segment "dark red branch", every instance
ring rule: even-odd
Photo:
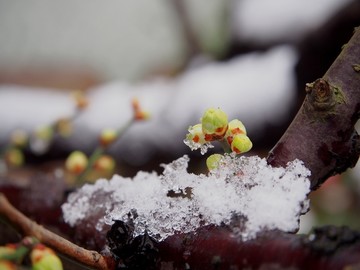
[[[358,67],[360,60],[360,29],[358,28],[351,39],[348,44],[344,45],[343,50],[322,78],[317,80],[313,83],[307,84],[306,89],[307,95],[302,106],[297,115],[285,133],[269,154],[268,159],[268,163],[274,166],[285,166],[287,162],[297,159],[302,160],[312,173],[311,178],[311,185],[313,190],[326,180],[329,176],[340,173],[355,165],[359,156],[359,137],[356,132],[354,126],[359,117],[360,103],[360,73]]]
[[[165,269],[198,269],[309,269],[344,269],[345,266],[355,265],[360,263],[360,233],[352,231],[346,228],[337,228],[330,226],[316,230],[310,236],[292,235],[277,231],[264,232],[254,240],[245,241],[241,241],[230,232],[226,227],[213,227],[205,227],[197,231],[197,233],[186,236],[182,235],[175,235],[170,237],[160,244],[159,248],[161,256],[161,263],[169,267]]]

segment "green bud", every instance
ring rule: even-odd
[[[115,161],[111,156],[107,155],[101,155],[96,161],[93,166],[94,166],[94,169],[100,172],[112,174],[114,170],[116,165]]]
[[[16,265],[14,265],[16,264],[8,260],[0,260],[0,269],[3,270],[14,270],[18,269]]]
[[[31,134],[29,142],[30,149],[36,154],[40,155],[45,153],[49,148],[53,138],[54,132],[53,128],[50,126],[44,126],[39,128],[38,128]]]
[[[25,159],[22,151],[17,148],[10,148],[10,149],[6,151],[5,156],[6,163],[11,167],[19,167],[23,165],[24,163],[24,159]]]
[[[206,161],[206,164],[209,170],[210,171],[214,169],[218,168],[220,160],[222,159],[223,155],[219,154],[213,154],[209,156]]]
[[[66,118],[60,118],[55,124],[56,131],[63,137],[68,137],[72,134],[73,130],[73,126],[70,119]]]
[[[252,147],[252,143],[248,136],[247,136],[243,134],[238,134],[234,136],[231,145],[231,150],[237,154],[248,152]]]
[[[190,126],[188,130],[189,132],[186,137],[187,140],[192,141],[195,143],[203,144],[206,142],[205,139],[202,129],[202,125],[201,124],[197,124],[193,126]]]
[[[202,130],[205,135],[205,140],[208,141],[219,139],[223,137],[227,129],[228,125],[228,118],[225,112],[220,109],[210,108],[205,111],[201,119],[202,129]]]
[[[72,92],[73,98],[74,100],[78,109],[80,110],[84,109],[88,106],[89,102],[87,98],[84,93],[84,91],[79,90]]]
[[[209,148],[212,148],[213,146],[210,142],[205,140],[205,136],[203,133],[201,124],[197,124],[193,126],[190,126],[188,130],[189,132],[186,136],[184,142],[191,150],[195,150],[200,149],[201,153],[201,154],[205,154]]]
[[[41,244],[37,244],[32,250],[30,254],[30,258],[32,263],[32,270],[63,270],[62,262],[52,249],[49,248]]]
[[[14,254],[15,254],[16,250],[16,246],[14,245],[8,245],[4,246],[0,246],[0,260],[4,260],[10,257]]]
[[[228,124],[228,129],[226,133],[226,136],[233,136],[237,134],[245,134],[246,136],[246,129],[242,122],[241,121],[237,119],[232,119]]]
[[[75,151],[70,154],[65,163],[65,166],[68,171],[74,174],[79,174],[83,172],[87,166],[88,164],[88,159],[86,155],[83,152],[79,151]]]
[[[17,147],[23,148],[24,147],[25,147],[28,141],[28,134],[23,130],[17,129],[12,132],[10,138],[11,144]]]
[[[226,131],[225,138],[230,146],[231,146],[233,139],[235,135],[242,134],[246,135],[246,129],[242,122],[237,119],[234,119],[230,121],[228,125],[228,130]]]
[[[46,141],[50,141],[52,139],[54,131],[53,130],[50,126],[44,126],[37,128],[35,131],[35,136],[39,139]]]
[[[106,147],[107,146],[114,142],[118,137],[118,132],[116,130],[112,129],[104,129],[101,134],[99,140],[101,145]]]

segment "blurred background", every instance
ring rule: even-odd
[[[0,183],[19,182],[23,186],[30,185],[28,181],[40,172],[59,172],[71,151],[80,150],[89,156],[98,144],[99,135],[105,129],[120,129],[132,116],[132,99],[137,98],[142,109],[151,115],[149,120],[134,123],[106,152],[117,164],[113,172],[132,177],[139,170],[162,172],[160,165],[186,154],[191,156],[190,171],[205,172],[204,157],[188,149],[183,143],[188,126],[198,123],[203,111],[209,107],[221,107],[230,117],[242,120],[254,145],[250,154],[257,154],[264,157],[284,132],[303,101],[305,83],[313,81],[324,74],[351,36],[355,27],[360,25],[360,2],[356,0],[156,0],[91,1],[79,0],[68,2],[37,0],[24,2],[0,0],[0,153],[4,160],[15,131],[20,130],[29,135],[42,129],[44,136],[44,127],[51,127],[65,119],[65,126],[71,122],[71,132],[65,136],[54,135],[47,146],[32,140],[22,151],[24,161],[21,167],[2,164],[0,168]],[[360,229],[360,191],[359,168],[351,171],[329,181],[312,195],[312,210],[303,219],[302,232],[317,224],[346,224]],[[80,90],[88,105],[81,109],[72,96],[74,92]],[[220,151],[216,146],[211,152]]]

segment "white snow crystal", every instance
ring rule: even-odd
[[[200,152],[203,156],[206,152],[207,154],[208,149],[215,147],[209,142],[203,143],[204,144],[194,142],[193,140],[185,139],[183,142],[193,151],[199,149],[200,149]]]
[[[163,165],[165,171],[160,175],[154,173],[140,172],[132,179],[115,175],[110,181],[104,180],[99,180],[93,185],[86,185],[69,196],[67,201],[62,207],[65,221],[72,226],[81,224],[83,218],[101,210],[103,214],[95,228],[101,229],[103,224],[112,225],[114,220],[133,221],[135,228],[134,237],[147,231],[152,237],[160,241],[177,232],[187,233],[195,230],[202,225],[214,224],[218,225],[225,224],[230,225],[236,235],[245,240],[255,237],[258,232],[264,229],[278,229],[289,232],[296,231],[299,225],[299,216],[308,209],[308,202],[307,195],[310,190],[310,184],[308,178],[310,172],[299,159],[289,163],[286,168],[274,168],[268,165],[265,160],[256,156],[246,157],[236,157],[232,155],[226,155],[222,160],[219,169],[211,171],[208,175],[202,174],[198,175],[187,172],[189,158],[184,156],[167,165]]]

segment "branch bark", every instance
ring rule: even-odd
[[[112,264],[112,260],[108,260],[102,255],[95,251],[87,250],[74,244],[73,243],[46,229],[28,218],[11,205],[4,195],[0,192],[0,214],[6,217],[10,222],[12,224],[18,227],[24,235],[32,236],[37,238],[41,242],[57,251],[62,253],[76,260],[94,268],[103,270],[112,269],[111,262]]]
[[[342,51],[323,77],[318,79],[314,82],[306,85],[306,97],[298,113],[287,130],[269,154],[268,163],[274,166],[285,166],[287,162],[291,161],[297,158],[303,161],[312,174],[310,178],[312,190],[320,185],[330,176],[340,173],[355,165],[358,159],[360,151],[360,144],[359,137],[354,127],[359,117],[360,103],[360,28],[358,27],[350,41],[343,47]]]
[[[237,238],[225,227],[210,226],[199,229],[196,234],[182,235],[175,235],[170,237],[160,244],[159,248],[162,262],[162,267],[167,264],[168,269],[318,269],[324,269],[328,270],[337,269],[357,269],[360,265],[359,257],[360,253],[360,233],[352,231],[346,227],[338,228],[330,226],[315,230],[311,235],[293,235],[278,231],[274,231],[264,232],[255,239],[247,241],[241,241]]]

